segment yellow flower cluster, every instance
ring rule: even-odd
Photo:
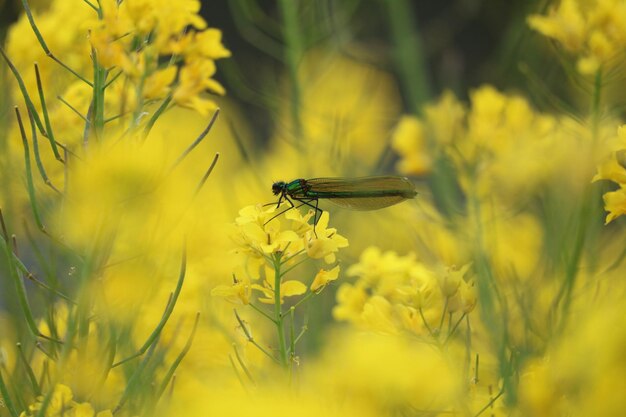
[[[241,277],[236,277],[232,286],[217,286],[211,293],[216,296],[220,296],[237,303],[248,304],[250,300],[250,289],[258,290],[264,295],[258,301],[269,304],[274,304],[275,283],[277,263],[289,267],[295,264],[301,254],[311,259],[324,259],[325,263],[332,264],[336,259],[335,254],[341,248],[348,247],[348,241],[333,228],[328,228],[329,214],[323,211],[315,227],[309,223],[315,212],[311,211],[304,215],[297,209],[288,209],[283,215],[279,210],[285,210],[289,205],[284,203],[280,208],[274,205],[264,208],[258,205],[244,207],[236,220],[236,232],[233,237],[240,253],[244,256],[245,268]],[[316,275],[309,287],[312,292],[319,292],[330,282],[338,279],[339,265],[329,270],[321,269]],[[308,288],[298,280],[281,280],[280,296],[282,304],[284,297],[303,295]],[[250,284],[251,279],[256,281],[263,276],[261,284]]]
[[[558,5],[551,8],[547,15],[531,15],[528,19],[529,26],[547,37],[555,40],[567,51],[577,57],[577,70],[583,74],[594,74],[600,70],[606,71],[620,64],[623,51],[626,46],[626,3],[622,0],[562,0]]]
[[[401,158],[397,167],[400,172],[411,175],[422,175],[430,172],[433,160],[443,155],[453,162],[462,190],[479,198],[486,195],[493,196],[494,191],[502,196],[515,199],[527,194],[531,190],[551,178],[563,152],[559,145],[558,125],[556,118],[535,112],[524,98],[513,95],[506,95],[487,85],[477,89],[470,94],[470,109],[466,108],[452,93],[446,92],[433,104],[424,106],[424,117],[405,116],[400,122],[394,134],[392,145]]]
[[[348,269],[348,275],[359,277],[354,284],[345,283],[340,286],[337,295],[337,304],[333,311],[336,320],[346,320],[365,328],[381,332],[394,334],[406,331],[420,335],[430,335],[436,338],[442,331],[444,317],[448,319],[447,324],[448,337],[457,329],[452,320],[457,321],[474,310],[477,300],[477,295],[472,281],[467,277],[470,265],[466,265],[460,268],[452,267],[444,268],[440,273],[436,273],[415,259],[414,255],[400,256],[391,251],[383,253],[377,247],[370,247],[363,252],[359,262]]]
[[[208,28],[206,23],[198,14],[201,3],[197,0],[186,0],[174,2],[162,1],[145,1],[120,2],[113,0],[101,1],[101,17],[95,18],[87,23],[90,33],[89,38],[99,63],[106,68],[122,71],[133,85],[137,95],[147,100],[162,99],[170,94],[176,104],[194,109],[205,116],[215,109],[215,103],[200,96],[206,90],[216,94],[224,94],[224,88],[212,78],[216,71],[215,60],[230,56],[230,52],[221,43],[220,30]]]

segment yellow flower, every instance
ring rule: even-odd
[[[336,295],[337,303],[333,309],[333,317],[339,321],[344,320],[354,322],[356,322],[360,319],[363,308],[368,298],[368,294],[363,287],[345,283],[339,287]]]
[[[206,91],[221,95],[225,93],[224,88],[216,81],[211,78],[214,74],[216,70],[215,63],[211,60],[195,60],[187,64],[179,70],[179,82],[174,91],[173,98],[174,102],[183,107],[193,109],[206,116],[212,113],[218,107],[213,101],[202,97],[200,94]]]
[[[394,334],[398,333],[398,323],[391,304],[385,297],[375,295],[369,298],[363,307],[361,317],[362,324],[373,331],[388,334]]]
[[[250,284],[249,280],[246,276],[240,280],[233,276],[233,285],[229,286],[223,285],[218,285],[211,290],[211,295],[224,298],[231,303],[247,305],[250,301],[251,291],[252,288]]]
[[[398,171],[405,174],[420,175],[428,173],[431,169],[432,165],[432,160],[427,145],[427,141],[425,136],[423,123],[415,117],[411,116],[403,116],[396,127],[392,137],[392,148],[403,157],[398,163],[396,167]]]
[[[162,70],[158,70],[147,77],[144,83],[143,90],[144,97],[148,99],[157,99],[165,97],[168,93],[172,84],[176,78],[177,68],[173,66],[171,66]]]
[[[264,209],[259,205],[255,206],[247,206],[239,211],[239,216],[236,220],[238,232],[235,236],[236,243],[247,252],[257,257],[278,252],[285,252],[289,246],[289,251],[287,254],[298,252],[302,246],[297,244],[302,240],[303,236],[298,234],[292,230],[281,230],[281,222],[278,217],[272,218],[276,209],[274,205]]]
[[[615,191],[605,193],[603,197],[605,208],[609,213],[607,214],[605,222],[607,224],[613,220],[618,217],[626,214],[626,188],[621,188]]]
[[[448,310],[452,313],[459,311],[466,314],[470,313],[475,308],[477,301],[477,293],[474,282],[466,282],[465,280],[461,280],[457,292],[448,300]]]
[[[622,52],[626,44],[626,4],[621,0],[562,0],[558,6],[552,8],[547,16],[533,15],[528,18],[528,22],[531,27],[546,36],[555,40],[562,45],[564,49],[576,56],[578,71],[583,74],[594,74],[599,70],[618,65],[621,61],[617,58]]]
[[[454,296],[457,292],[461,283],[471,264],[467,264],[460,268],[454,266],[446,268],[443,278],[440,284],[441,286],[442,292],[445,297],[450,297]]]
[[[443,313],[453,313],[457,311],[470,312],[476,303],[476,296],[464,281],[464,276],[470,267],[469,263],[461,268],[449,267],[440,276],[415,259],[414,255],[400,256],[391,250],[384,253],[375,247],[369,247],[362,253],[359,262],[348,269],[348,275],[357,276],[357,282],[353,285],[344,283],[337,292],[337,305],[333,311],[335,319],[349,321],[356,325],[391,334],[406,330],[420,335],[429,333],[427,327],[439,321]],[[445,310],[452,303],[455,310]]]
[[[335,266],[333,269],[327,270],[321,269],[316,275],[313,282],[310,286],[311,291],[319,293],[324,289],[326,285],[332,281],[335,281],[338,277],[340,270],[340,266]]]
[[[263,285],[253,284],[252,288],[263,293],[264,298],[259,298],[259,301],[266,304],[275,304],[274,277],[274,272],[268,269],[267,272],[266,278],[263,282]],[[304,294],[308,288],[302,283],[295,280],[282,281],[280,285],[280,304],[283,304],[284,297],[290,297]]]
[[[336,257],[335,254],[339,249],[348,246],[348,242],[346,238],[338,234],[335,228],[328,228],[329,216],[328,212],[324,211],[321,215],[318,222],[315,226],[315,234],[312,230],[308,232],[307,252],[308,256],[314,259],[319,259],[323,258],[325,262],[329,264],[335,262]]]
[[[201,31],[206,28],[206,23],[198,14],[201,2],[194,0],[185,0],[174,2],[137,0],[132,2],[117,2],[113,0],[108,0],[103,3],[102,19],[93,18],[87,22],[91,44],[96,52],[100,64],[105,67],[121,69],[140,96],[146,99],[163,98],[174,88],[173,101],[180,106],[194,109],[206,116],[216,109],[216,103],[201,96],[206,91],[221,95],[225,93],[224,88],[217,82],[211,78],[215,73],[215,59],[228,57],[231,53],[221,44],[221,32],[213,28]],[[183,62],[181,66],[171,65],[163,70],[160,66],[165,57],[174,63]]]

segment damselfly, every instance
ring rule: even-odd
[[[290,209],[295,207],[294,201],[299,202],[299,206],[306,205],[316,210],[315,225],[319,219],[317,214],[323,212],[318,207],[319,199],[326,199],[342,207],[357,210],[374,210],[387,207],[415,197],[417,193],[414,186],[407,178],[398,176],[368,176],[370,177],[346,178],[327,178],[297,179],[290,182],[279,181],[272,184],[272,191],[274,195],[280,195],[277,205],[278,206],[285,200],[291,205]]]

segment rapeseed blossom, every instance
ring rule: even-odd
[[[626,4],[621,0],[595,0],[591,1],[571,0],[563,0],[551,7],[547,15],[532,15],[528,17],[528,22],[531,27],[547,37],[555,40],[568,52],[574,55],[577,60],[577,68],[580,73],[588,75],[594,74],[598,71],[608,71],[620,64],[620,57],[626,42]]]
[[[56,0],[33,16],[53,54],[85,81],[46,59],[25,17],[10,30],[7,50],[33,99],[32,110],[42,117],[32,62],[37,60],[51,124],[25,130],[30,151],[19,148],[19,129],[7,127],[6,151],[1,159],[3,192],[0,236],[3,276],[12,279],[2,303],[0,350],[0,402],[12,416],[259,415],[336,416],[447,415],[536,416],[621,415],[625,403],[617,393],[623,385],[624,332],[614,326],[624,317],[622,214],[626,213],[625,129],[604,95],[621,70],[623,1],[560,1],[544,16],[532,15],[529,24],[575,56],[579,73],[596,75],[591,91],[576,91],[582,115],[534,105],[536,95],[521,88],[512,94],[488,84],[469,91],[467,103],[449,91],[419,108],[417,115],[400,115],[401,100],[392,75],[375,64],[377,48],[357,48],[343,19],[355,12],[342,3],[329,21],[336,44],[328,45],[322,27],[278,22],[254,7],[231,11],[256,45],[269,45],[276,62],[292,64],[289,75],[273,74],[257,92],[230,66],[222,79],[274,118],[261,142],[251,140],[254,128],[236,102],[209,97],[226,92],[216,78],[216,62],[231,55],[218,29],[208,27],[197,0],[175,2],[139,0],[72,3]],[[268,204],[270,178],[306,178],[310,175],[368,175],[385,172],[408,175],[420,191],[416,200],[375,213],[336,211],[319,201],[321,210]],[[228,122],[211,120],[209,140],[198,137],[218,103]],[[54,190],[37,176],[38,163],[47,168]],[[46,139],[54,130],[62,157],[56,157]],[[287,21],[292,4],[285,1],[278,15]],[[32,185],[25,171],[29,158],[36,179]],[[39,156],[32,153],[38,131]],[[607,214],[602,226],[601,194]],[[296,6],[298,19],[308,11]],[[41,224],[31,221],[37,209]]]
[[[414,255],[400,256],[391,251],[383,253],[377,247],[370,247],[363,252],[359,263],[352,265],[346,273],[359,279],[353,284],[345,283],[340,286],[337,297],[338,303],[333,312],[337,320],[349,320],[360,327],[373,329],[380,332],[395,334],[405,331],[438,339],[441,332],[447,331],[447,339],[456,329],[449,325],[447,330],[443,328],[442,317],[448,317],[452,320],[454,313],[459,313],[455,321],[472,311],[476,303],[476,295],[469,277],[470,264],[461,268],[447,267],[439,273],[416,260]]]

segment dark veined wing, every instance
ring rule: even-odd
[[[405,177],[393,176],[372,176],[368,177],[346,178],[316,178],[305,180],[308,187],[308,194],[312,197],[327,199],[340,206],[355,210],[374,210],[394,205],[417,195],[414,185]]]

